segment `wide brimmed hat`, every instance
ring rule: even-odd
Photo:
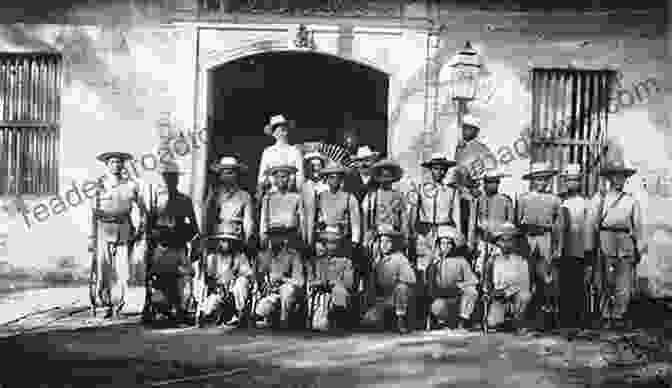
[[[332,161],[327,164],[320,172],[320,176],[325,176],[333,174],[345,175],[347,173],[347,169],[344,167],[339,163]]]
[[[377,235],[379,236],[400,237],[402,236],[402,233],[398,230],[393,225],[383,223],[385,224],[379,224],[377,228]]]
[[[264,134],[271,136],[278,125],[284,125],[288,127],[293,127],[293,121],[288,120],[282,115],[273,115],[270,119],[268,124],[264,128]]]
[[[435,166],[446,168],[450,168],[456,166],[457,162],[453,160],[448,159],[442,154],[436,153],[432,155],[431,159],[422,163],[421,167],[427,168],[431,168]]]
[[[637,170],[633,168],[627,167],[623,160],[617,160],[613,161],[609,161],[605,167],[601,169],[600,174],[601,176],[622,175],[629,177],[635,174]]]
[[[230,169],[235,170],[239,172],[246,172],[249,168],[243,163],[239,162],[237,158],[232,156],[223,156],[218,162],[211,165],[211,170],[217,172],[218,172],[224,169]]]
[[[562,172],[561,175],[566,178],[579,178],[581,175],[581,168],[580,164],[574,163],[569,163]]]
[[[319,232],[319,238],[324,241],[337,242],[343,239],[344,235],[341,229],[337,226],[329,225],[324,228],[323,230]]]
[[[549,178],[557,174],[558,172],[557,170],[552,168],[550,162],[536,162],[531,165],[530,171],[522,176],[522,179],[527,180],[538,178]]]
[[[295,227],[291,227],[283,224],[270,224],[266,230],[266,234],[270,236],[271,235],[283,235],[295,232],[296,228]]]
[[[278,165],[276,166],[272,166],[268,168],[265,172],[266,175],[271,176],[278,172],[286,172],[291,175],[297,173],[298,169],[294,166],[288,165]]]
[[[312,151],[304,155],[304,160],[307,162],[311,160],[316,159],[320,160],[324,163],[326,163],[327,159],[325,155],[321,153],[316,151]]]
[[[214,240],[220,240],[225,239],[238,241],[242,240],[242,231],[240,226],[226,223],[217,225],[217,231],[214,233],[205,237],[205,239]]]
[[[125,161],[134,159],[132,155],[128,153],[124,152],[103,152],[96,157],[97,160],[106,164],[108,160],[112,158],[117,158],[121,160],[123,162]]]
[[[493,169],[486,171],[486,172],[482,177],[482,181],[498,181],[502,179],[502,178],[506,178],[511,177],[511,175],[503,172],[502,170],[498,169]]]
[[[404,172],[402,167],[396,162],[390,159],[386,159],[376,162],[371,168],[371,175],[374,180],[379,183],[398,182],[403,176]]]
[[[452,239],[457,247],[461,247],[467,244],[462,234],[455,228],[449,225],[440,225],[437,230],[437,234],[436,243],[438,243],[440,239],[445,238]]]
[[[462,125],[466,125],[479,129],[481,128],[481,124],[479,119],[475,116],[471,114],[468,114],[463,116],[462,121]]]
[[[354,162],[361,162],[359,163],[368,162],[372,162],[380,157],[380,152],[374,151],[368,146],[361,146],[357,149],[357,153],[349,158]]]
[[[178,164],[174,161],[163,161],[158,167],[158,173],[163,174],[182,174],[182,173]]]
[[[519,230],[514,224],[506,222],[508,223],[503,223],[498,225],[494,227],[491,233],[495,240],[498,240],[503,237],[514,237],[519,235]]]

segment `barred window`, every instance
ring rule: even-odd
[[[62,58],[60,54],[50,53],[0,53],[0,151],[0,195],[45,195],[58,193],[58,170],[60,143],[61,88],[62,78]]]

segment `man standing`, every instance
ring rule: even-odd
[[[351,159],[355,166],[356,170],[349,174],[348,174],[344,183],[344,191],[352,193],[356,196],[360,203],[368,193],[376,189],[376,182],[371,177],[371,168],[380,158],[380,153],[372,150],[367,146],[362,146],[357,150],[357,154],[351,157]]]
[[[251,195],[239,187],[240,174],[246,171],[247,167],[234,157],[224,156],[219,162],[211,166],[211,170],[217,175],[219,185],[211,191],[206,202],[205,222],[203,228],[206,235],[221,233],[221,229],[228,230],[232,227],[240,234],[243,243],[248,250],[255,245],[255,232],[256,224],[255,209]]]
[[[619,327],[629,326],[629,322],[624,319],[633,291],[634,283],[634,271],[642,256],[647,253],[647,247],[643,240],[642,225],[642,215],[639,201],[630,194],[623,191],[626,180],[635,173],[635,169],[627,168],[622,160],[611,162],[601,171],[601,175],[608,179],[610,186],[608,192],[603,196],[598,194],[594,199],[591,210],[589,224],[592,232],[598,233],[599,240],[597,268],[590,268],[597,271],[602,284],[599,285],[603,295],[601,299],[602,317],[605,321],[608,328],[612,323]]]
[[[150,228],[149,233],[150,242],[147,246],[154,251],[148,256],[152,259],[149,264],[150,276],[155,277],[151,286],[164,292],[171,307],[175,309],[175,317],[179,324],[184,322],[190,294],[190,287],[193,274],[187,250],[189,244],[199,232],[192,201],[190,197],[178,191],[179,173],[179,167],[176,163],[171,161],[159,166],[165,184],[155,187],[151,185],[147,191],[147,221],[145,227]],[[152,318],[147,316],[149,307],[146,303],[144,311],[146,320]]]
[[[537,305],[542,308],[542,312],[550,314],[553,318],[553,325],[557,325],[558,311],[557,299],[558,295],[558,269],[556,260],[560,255],[559,248],[558,229],[560,225],[560,212],[561,202],[560,198],[550,192],[551,178],[556,175],[557,171],[551,168],[549,163],[545,162],[532,163],[530,172],[524,175],[523,179],[531,181],[531,190],[518,198],[516,219],[522,232],[526,237],[529,250],[529,269],[534,272],[529,275],[532,280]]]
[[[91,299],[94,316],[98,305],[107,307],[105,318],[111,318],[115,313],[119,317],[124,305],[128,286],[130,258],[129,253],[142,228],[134,226],[131,219],[131,213],[134,206],[139,210],[140,218],[144,220],[145,208],[138,183],[126,177],[124,173],[124,163],[134,158],[131,154],[120,152],[104,152],[96,158],[107,165],[108,173],[100,184],[94,196],[91,216],[92,228],[90,237],[89,250],[93,256],[92,270]]]
[[[271,168],[267,171],[268,175],[273,177],[277,190],[270,193],[263,198],[261,209],[260,222],[260,237],[262,249],[266,247],[268,242],[268,231],[271,225],[277,225],[282,226],[287,229],[290,246],[295,249],[302,251],[307,247],[305,245],[307,233],[305,230],[305,210],[303,201],[299,193],[289,191],[290,176],[297,172],[295,167],[287,165],[279,165]]]
[[[264,127],[264,134],[275,137],[275,143],[264,150],[261,157],[259,168],[257,197],[260,198],[264,193],[274,190],[273,177],[266,175],[269,168],[280,165],[286,165],[291,166],[297,170],[290,176],[289,191],[297,191],[302,185],[304,178],[304,168],[302,154],[297,146],[289,144],[289,131],[293,126],[293,122],[288,120],[282,115],[275,115],[270,118],[270,122]]]
[[[327,190],[327,186],[320,171],[325,167],[326,161],[326,157],[322,154],[318,152],[312,152],[305,155],[304,159],[307,165],[308,176],[306,178],[301,189],[302,198],[305,208],[306,216],[304,219],[305,224],[303,229],[307,232],[306,239],[308,246],[312,248],[314,241],[314,232],[320,195]]]
[[[592,263],[587,262],[591,257],[593,242],[588,223],[588,216],[590,208],[588,200],[581,195],[581,169],[579,164],[568,164],[562,175],[565,181],[566,197],[563,201],[561,211],[560,232],[560,245],[562,249],[562,256],[559,263],[560,322],[563,327],[574,328],[580,327],[588,307],[585,303],[586,299],[585,294],[587,288],[578,286],[577,280],[586,278],[587,269]]]

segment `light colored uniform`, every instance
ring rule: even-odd
[[[484,265],[487,259],[499,251],[498,247],[492,240],[491,233],[497,226],[507,222],[514,223],[514,208],[512,199],[508,195],[501,193],[496,193],[492,195],[485,194],[479,197],[476,203],[476,223],[477,235],[476,239],[478,254],[475,265],[477,272],[482,273]]]
[[[409,224],[407,208],[407,202],[403,194],[397,190],[385,190],[380,188],[367,194],[362,203],[362,210],[364,241],[363,242],[369,250],[372,257],[377,256],[372,247],[378,225],[385,224],[390,224],[403,234],[404,241],[408,241],[409,235]]]
[[[399,252],[395,252],[386,256],[381,256],[374,262],[368,291],[370,296],[368,299],[370,304],[364,316],[364,322],[368,325],[381,325],[384,321],[385,313],[392,309],[397,316],[407,316],[409,311],[413,311],[410,305],[412,298],[412,291],[416,283],[416,274],[406,256]]]
[[[308,235],[305,229],[305,209],[303,201],[300,194],[292,192],[288,192],[282,193],[277,191],[268,194],[263,198],[260,217],[260,237],[262,244],[262,248],[266,246],[267,237],[266,233],[270,226],[275,225],[283,226],[292,229],[296,231],[296,235],[291,239],[298,237],[304,238]]]
[[[233,226],[238,233],[239,231],[245,244],[249,244],[253,239],[256,227],[255,214],[255,209],[250,194],[243,190],[239,189],[233,191],[219,190],[210,194],[207,203],[206,221],[203,229],[211,228],[213,230],[206,230],[206,235],[217,234],[221,228],[228,226]]]
[[[345,237],[350,239],[353,244],[360,244],[362,236],[361,230],[362,228],[362,219],[359,204],[355,195],[341,190],[334,193],[328,190],[321,193],[319,198],[319,202],[317,206],[318,214],[317,216],[318,222],[326,226],[339,226],[343,232]]]
[[[513,315],[515,321],[519,321],[523,319],[526,309],[532,298],[531,294],[528,264],[523,258],[516,254],[509,254],[507,255],[499,254],[494,257],[492,268],[492,275],[494,290],[504,290],[504,298],[493,298],[490,307],[488,317],[488,325],[493,326],[503,323],[507,314]]]
[[[214,279],[217,285],[223,285],[226,289],[233,297],[234,306],[222,306],[225,308],[234,308],[238,311],[243,311],[246,307],[250,297],[250,291],[254,275],[254,271],[250,262],[246,255],[242,252],[235,254],[216,251],[208,254],[205,260],[205,268],[208,278]],[[213,293],[214,294],[208,295],[203,308],[203,312],[207,315],[212,314],[225,300],[226,296]],[[199,295],[206,294],[201,292]]]
[[[304,229],[306,232],[306,241],[311,247],[314,242],[315,221],[316,215],[315,215],[317,203],[316,202],[321,194],[328,190],[328,186],[322,181],[315,181],[311,179],[304,182],[301,191],[302,198],[304,205],[305,212],[304,223]]]
[[[257,263],[257,280],[269,287],[267,293],[258,301],[255,312],[259,317],[269,318],[280,308],[280,321],[287,321],[291,313],[296,311],[299,303],[305,295],[304,290],[305,283],[304,268],[299,252],[292,248],[284,247],[275,255],[270,248],[260,252]]]
[[[309,283],[317,282],[329,284],[332,288],[331,295],[331,303],[332,307],[337,307],[348,308],[351,303],[350,298],[355,289],[355,274],[352,262],[349,258],[324,255],[324,256],[313,258],[308,265],[308,275]]]
[[[450,314],[450,305],[456,303],[459,298],[460,305],[459,314],[461,318],[466,320],[470,318],[475,306],[478,296],[476,288],[478,281],[469,264],[465,258],[461,256],[450,256],[441,258],[439,257],[434,258],[427,271],[428,294],[432,301],[430,309],[431,313],[440,320],[447,321],[451,319]]]
[[[123,308],[128,287],[130,259],[129,255],[136,232],[131,219],[132,207],[136,205],[144,217],[145,209],[138,183],[128,179],[122,179],[114,184],[108,178],[101,182],[104,187],[98,189],[93,199],[91,236],[97,236],[96,247],[97,259],[92,269],[95,273],[95,283],[91,292],[96,305],[106,306],[110,309],[116,307],[118,313]]]
[[[271,191],[274,191],[274,184],[272,176],[267,176],[266,172],[268,168],[279,166],[294,166],[297,170],[296,174],[292,175],[293,179],[291,179],[290,188],[293,192],[297,188],[302,187],[304,180],[304,159],[301,151],[296,145],[282,144],[275,144],[264,149],[260,162],[260,166],[258,178],[258,182],[261,186],[266,183],[271,183]]]
[[[611,191],[605,194],[602,208],[600,213],[600,195],[594,198],[590,215],[590,222],[591,230],[599,234],[601,257],[604,261],[597,270],[600,277],[605,276],[603,269],[607,269],[607,283],[614,287],[614,305],[612,309],[603,309],[605,318],[611,318],[621,319],[627,310],[633,291],[636,248],[640,254],[644,248],[642,228],[642,216],[639,201],[628,193],[618,193]],[[632,236],[638,241],[638,248],[633,245]]]

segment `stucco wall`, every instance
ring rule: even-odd
[[[155,151],[160,137],[181,129],[189,131],[200,128],[204,121],[203,103],[194,111],[194,98],[203,96],[196,87],[196,31],[192,25],[159,26],[155,23],[137,22],[133,24],[89,27],[54,25],[0,25],[0,51],[59,49],[66,57],[66,80],[63,98],[63,124],[61,162],[61,188],[63,192],[101,174],[103,169],[95,161],[96,153],[117,148],[140,155]],[[492,150],[504,161],[514,158],[506,167],[518,178],[530,162],[511,148],[531,119],[531,98],[526,76],[531,66],[615,67],[623,73],[621,92],[623,101],[610,117],[609,131],[616,144],[621,144],[626,159],[638,165],[643,174],[632,179],[631,187],[645,204],[648,224],[672,225],[672,215],[668,200],[641,190],[642,177],[661,176],[671,157],[672,135],[670,61],[665,54],[669,41],[665,36],[643,37],[591,34],[579,36],[534,40],[522,33],[477,32],[472,25],[452,23],[429,54],[438,67],[443,67],[466,40],[471,40],[475,48],[483,54],[493,75],[494,95],[488,102],[475,104],[472,111],[482,119],[482,130]],[[434,150],[452,154],[458,136],[454,108],[446,102],[449,93],[441,88],[439,95],[440,114],[436,123],[425,120],[426,32],[414,30],[388,30],[375,34],[367,33],[366,29],[355,30],[355,38],[348,52],[339,51],[338,37],[326,24],[317,27],[316,40],[320,50],[371,64],[390,74],[390,150],[408,172],[409,179],[417,180],[420,175],[419,163],[424,145],[430,144]],[[89,225],[85,206],[74,207],[41,223],[32,222],[30,229],[10,203],[0,215],[9,235],[9,262],[23,265],[49,265],[50,257],[75,256],[81,265],[87,262],[86,241]],[[217,51],[248,46],[256,40],[269,40],[269,33],[255,34],[228,31],[200,35],[200,64],[219,62]],[[658,83],[648,96],[630,99],[636,84],[652,78]],[[503,190],[512,193],[523,190],[520,179],[511,179],[503,184]],[[287,41],[293,37],[289,25],[287,32],[270,33],[272,40]],[[426,128],[439,128],[428,140],[422,137]],[[141,179],[152,182],[159,178],[153,173],[144,173]],[[189,191],[189,176],[185,176],[182,189]],[[663,191],[662,185],[649,185],[647,189]],[[191,167],[188,154],[183,165]]]

